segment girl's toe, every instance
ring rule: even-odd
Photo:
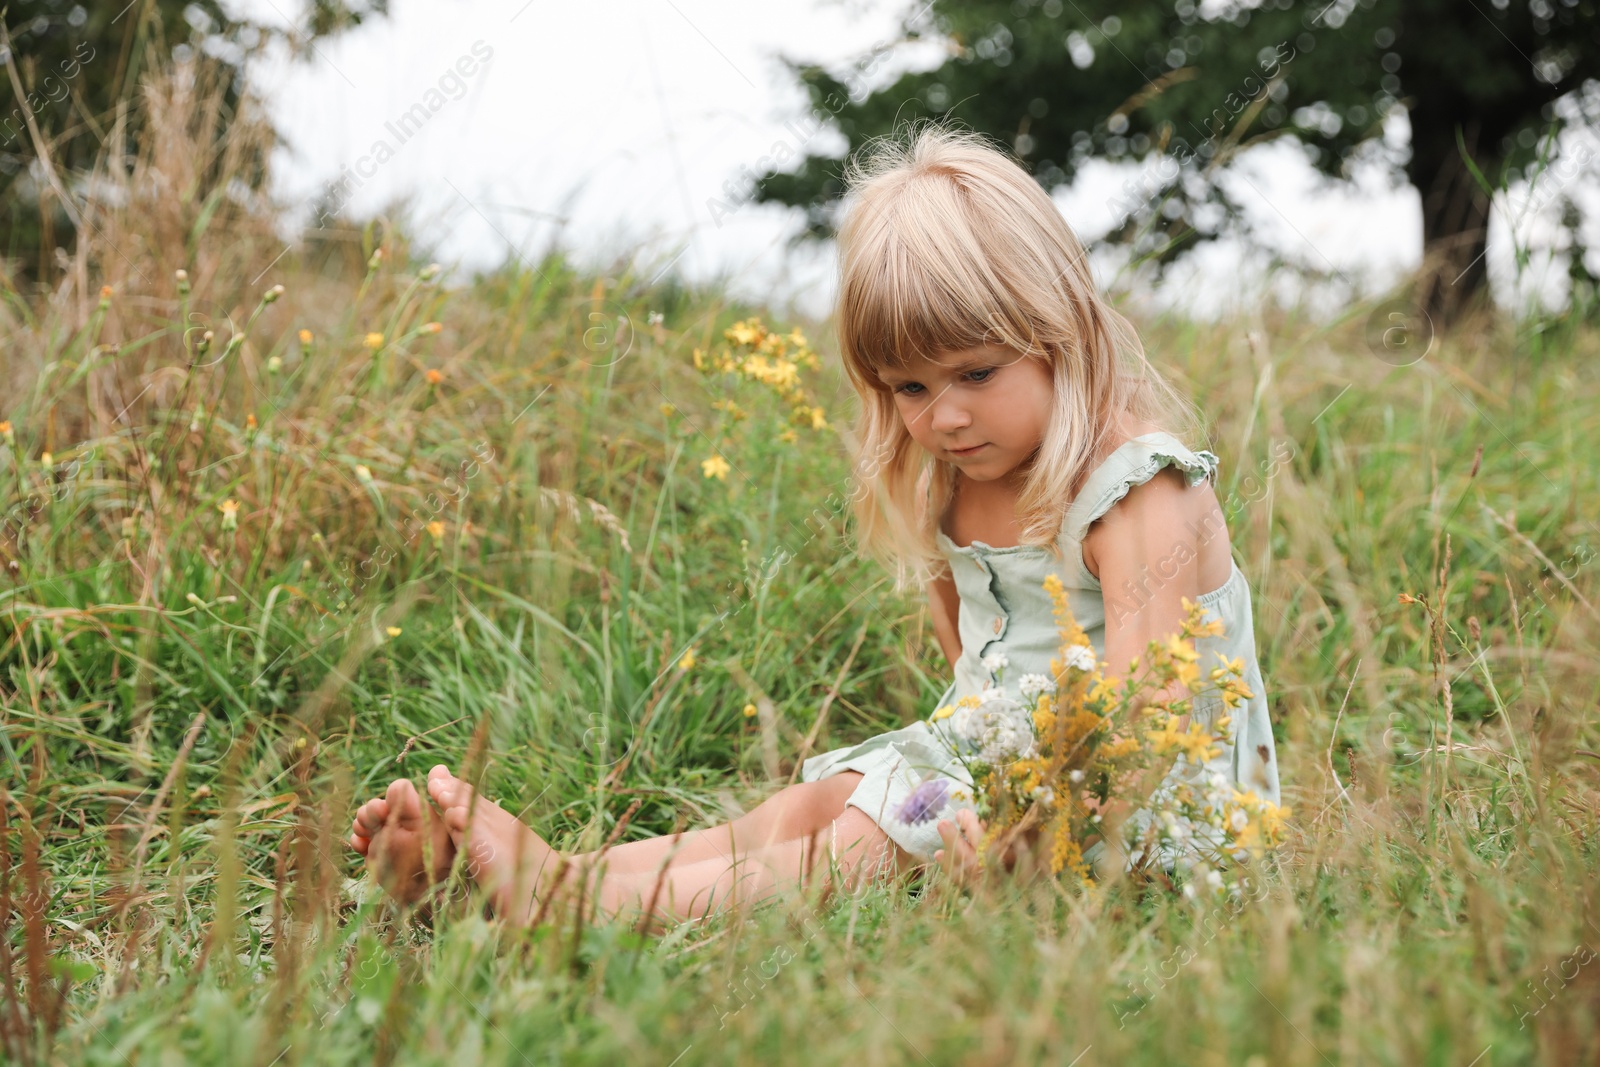
[[[442,814],[442,819],[451,832],[453,836],[465,832],[469,821],[469,813],[466,805],[452,805],[445,808]]]
[[[356,817],[356,829],[364,836],[370,838],[383,827],[388,815],[388,802],[381,798],[373,798],[361,806]]]
[[[400,778],[392,782],[388,789],[386,799],[388,809],[404,829],[413,830],[420,826],[421,816],[421,808],[420,799],[415,788],[409,779]]]
[[[427,789],[430,796],[440,808],[446,808],[456,805],[456,792],[453,779],[430,773],[427,784]]]

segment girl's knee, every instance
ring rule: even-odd
[[[890,838],[876,822],[861,808],[847,805],[842,814],[834,819],[830,828],[831,842],[841,868],[852,870],[865,867],[869,874],[883,869],[905,870],[914,865],[914,858]]]
[[[847,802],[863,775],[856,771],[845,771],[817,781],[805,784],[804,802],[799,806],[802,811],[803,829],[808,832],[826,829],[828,825],[848,810]]]

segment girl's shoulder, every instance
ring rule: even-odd
[[[1067,510],[1062,526],[1062,538],[1082,542],[1092,523],[1101,518],[1136,486],[1145,483],[1168,466],[1177,467],[1190,487],[1215,478],[1220,462],[1219,456],[1207,450],[1192,450],[1167,431],[1140,425],[1141,431],[1123,440],[1087,471]]]

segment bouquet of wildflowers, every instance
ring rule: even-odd
[[[989,656],[984,663],[997,680],[980,694],[937,709],[932,720],[945,723],[941,737],[971,774],[974,808],[988,826],[978,855],[983,863],[992,847],[1001,852],[1026,833],[1048,844],[1048,866],[1053,875],[1066,871],[1084,885],[1094,874],[1084,852],[1099,838],[1109,855],[1129,856],[1129,873],[1146,876],[1161,853],[1187,852],[1192,879],[1184,891],[1235,892],[1240,888],[1227,858],[1244,861],[1277,844],[1288,810],[1235,787],[1227,775],[1209,766],[1229,739],[1230,710],[1253,695],[1241,680],[1242,663],[1216,654],[1221,663],[1203,676],[1193,639],[1223,633],[1221,621],[1203,622],[1202,606],[1185,599],[1186,618],[1178,634],[1147,646],[1148,677],[1126,686],[1105,675],[1087,635],[1070,616],[1062,583],[1053,575],[1046,580],[1062,644],[1051,664],[1052,676],[1023,675],[1014,696],[1003,681],[1005,656]],[[932,778],[919,785],[898,814],[909,823],[932,819],[949,795],[950,779]],[[1196,695],[1214,686],[1224,705],[1211,730],[1197,722],[1182,723]],[[1119,813],[1131,801],[1142,801],[1142,810],[1125,819]],[[1139,700],[1147,688],[1157,690],[1155,699]]]

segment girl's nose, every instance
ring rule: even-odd
[[[949,396],[945,396],[935,402],[930,417],[930,427],[937,433],[952,433],[965,428],[971,424],[971,415],[964,405]]]

